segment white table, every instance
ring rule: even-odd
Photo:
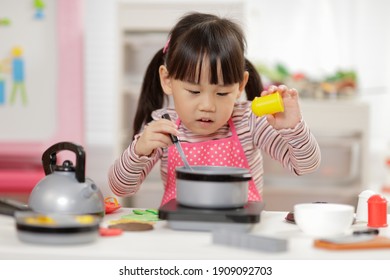
[[[273,212],[263,211],[260,223],[255,226],[251,233],[261,235],[283,238],[288,239],[288,251],[279,253],[272,253],[245,249],[213,244],[211,232],[185,231],[172,230],[168,227],[166,221],[159,221],[154,226],[154,230],[141,232],[124,232],[121,236],[111,237],[99,237],[97,241],[89,244],[75,245],[43,245],[24,243],[18,240],[13,217],[5,216],[0,216],[0,259],[89,259],[93,260],[118,259],[136,259],[140,260],[161,259],[170,259],[193,260],[197,259],[214,260],[218,259],[223,260],[262,259],[276,260],[303,259],[349,259],[353,260],[362,259],[390,259],[390,249],[335,251],[313,248],[313,239],[303,234],[296,225],[285,222],[286,212]],[[132,209],[121,209],[115,213],[105,216],[102,226],[107,225],[108,221],[118,219],[122,216],[130,213]],[[390,237],[390,229],[382,228],[379,234]],[[352,228],[357,229],[365,228],[365,224],[355,224]]]

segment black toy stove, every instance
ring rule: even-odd
[[[163,220],[167,220],[169,227],[173,229],[184,230],[188,230],[211,231],[219,228],[246,231],[250,230],[254,225],[260,222],[260,214],[264,207],[264,202],[249,202],[242,207],[237,208],[219,209],[194,208],[181,205],[174,199],[159,208],[159,218]]]

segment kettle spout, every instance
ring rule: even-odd
[[[87,186],[82,190],[82,196],[85,198],[89,198],[94,194],[98,192],[98,188],[95,184],[91,184]]]

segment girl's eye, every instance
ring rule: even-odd
[[[201,91],[187,90],[192,94],[199,94],[200,92]]]
[[[224,93],[220,92],[222,93],[217,93],[218,96],[227,96],[229,93],[228,92]]]

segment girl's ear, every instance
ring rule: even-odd
[[[240,94],[242,94],[244,92],[246,85],[248,82],[249,77],[249,73],[250,72],[246,71],[244,73],[244,78],[240,84],[239,88],[240,90]]]
[[[245,70],[243,80],[239,85],[239,92],[238,99],[241,96],[244,91],[249,78],[249,73],[250,72],[246,71]]]
[[[161,65],[159,68],[160,83],[165,94],[170,95],[172,94],[172,90],[171,79],[169,76],[168,70],[167,69],[165,65]]]

